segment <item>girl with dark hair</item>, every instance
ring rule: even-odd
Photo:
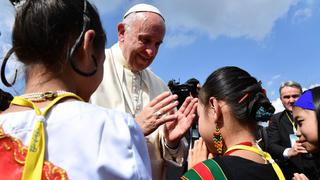
[[[199,123],[199,130],[205,145],[200,145],[207,148],[209,152],[217,155],[215,158],[206,160],[199,163],[193,162],[193,168],[185,173],[182,179],[220,179],[264,179],[268,180],[273,179],[284,179],[282,172],[278,165],[274,162],[269,154],[261,150],[257,145],[255,141],[255,134],[257,122],[268,120],[273,113],[274,109],[267,97],[264,90],[259,82],[247,72],[237,67],[224,67],[217,70],[210,75],[200,90],[198,107]],[[196,154],[191,151],[191,155]]]
[[[0,179],[18,179],[29,180],[52,179],[151,179],[151,173],[148,153],[143,134],[134,119],[129,115],[112,110],[106,109],[87,103],[91,95],[95,91],[102,79],[103,75],[104,49],[106,38],[98,13],[93,6],[86,0],[27,0],[13,3],[16,7],[16,16],[13,30],[12,41],[13,47],[6,56],[1,68],[1,79],[6,86],[13,85],[6,80],[4,71],[6,63],[12,53],[15,53],[18,58],[26,67],[26,83],[25,94],[13,98],[9,108],[0,114]]]
[[[320,140],[319,136],[320,124],[319,122],[320,118],[320,86],[313,88],[308,90],[303,93],[295,103],[293,109],[293,116],[298,126],[296,134],[299,137],[298,142],[301,143],[304,148],[309,152],[316,156],[318,167],[320,162],[319,156],[320,148]],[[293,179],[299,180],[300,179],[307,179],[306,175],[295,173]]]

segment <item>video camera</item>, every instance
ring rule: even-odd
[[[194,97],[198,97],[198,95],[200,88],[200,84],[198,80],[194,78],[191,78],[183,84],[180,84],[180,82],[176,82],[175,80],[171,80],[168,82],[168,86],[172,93],[178,95],[178,100],[179,104],[178,105],[178,109],[182,105],[186,98],[190,96]],[[199,139],[200,135],[198,131],[198,116],[196,116],[196,118],[191,127],[189,131],[185,136],[188,142],[189,146],[189,148],[192,148],[195,140]]]
[[[168,82],[168,86],[172,93],[178,95],[178,103],[179,101],[178,109],[182,105],[185,99],[190,96],[195,97],[197,98],[200,87],[199,82],[197,79],[193,78],[191,78],[183,84],[180,84],[180,82],[176,82],[175,80],[171,80]]]

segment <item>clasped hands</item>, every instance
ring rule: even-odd
[[[302,146],[302,144],[298,139],[294,144],[292,148],[290,148],[288,152],[288,156],[289,158],[292,157],[296,156],[301,153],[308,153],[306,149]]]
[[[208,159],[210,159],[214,157],[212,153],[209,152],[205,143],[201,136],[199,139],[194,142],[194,145],[192,149],[189,149],[188,160],[188,169],[190,169],[197,164]]]
[[[169,92],[164,92],[152,100],[147,106],[143,108],[142,112],[136,116],[136,120],[143,132],[145,136],[149,135],[153,132],[160,126],[165,123],[165,141],[171,148],[178,144],[183,136],[191,126],[194,118],[198,100],[197,98],[188,97],[179,109],[180,110],[176,110],[177,105],[178,107],[177,95],[173,95]]]

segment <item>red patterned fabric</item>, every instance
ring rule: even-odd
[[[22,144],[20,140],[14,138],[7,134],[6,135],[1,127],[0,129],[0,173],[1,175],[0,180],[4,179],[17,180],[21,180],[26,157],[27,153],[27,147]],[[45,161],[43,167],[42,176],[42,180],[52,180],[50,179],[58,180],[62,179],[65,180],[69,179],[67,175],[66,171],[59,167],[58,167],[47,161]]]

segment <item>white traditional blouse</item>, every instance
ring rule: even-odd
[[[115,179],[151,179],[151,171],[149,158],[145,140],[140,128],[133,118],[129,114],[107,109],[83,102],[77,101],[69,101],[55,105],[48,113],[45,119],[46,145],[45,160],[51,163],[51,165],[65,172],[69,179],[106,179],[110,180]],[[37,121],[34,110],[23,111],[5,114],[0,114],[1,138],[5,135],[9,135],[13,138],[21,141],[21,146],[28,146],[30,141],[32,131]]]

